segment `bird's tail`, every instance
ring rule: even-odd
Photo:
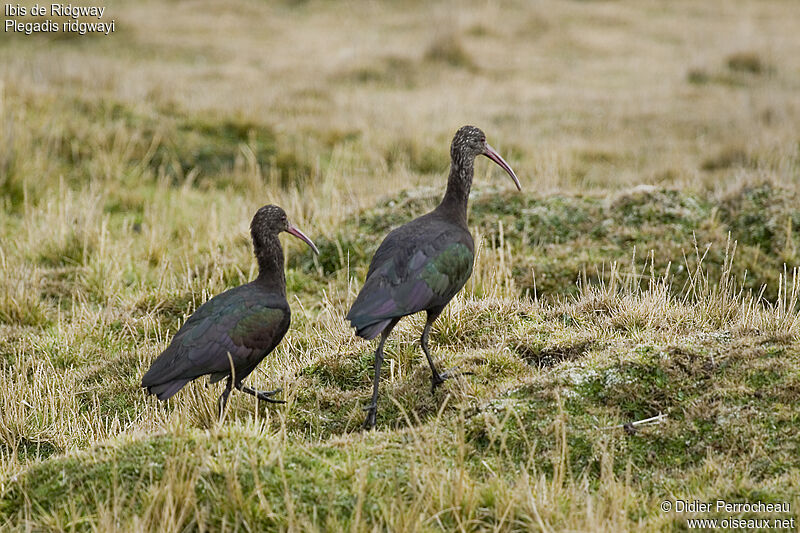
[[[351,322],[351,325],[356,328],[356,334],[361,337],[367,340],[371,340],[381,333],[388,325],[392,319],[386,319],[378,322],[359,327]]]
[[[192,379],[179,379],[156,385],[146,386],[148,392],[157,396],[159,400],[165,401],[176,393]]]

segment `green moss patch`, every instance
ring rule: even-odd
[[[620,194],[611,200],[585,196],[552,196],[544,198],[511,192],[500,194],[476,194],[470,205],[470,227],[482,235],[488,246],[499,247],[501,242],[510,249],[514,259],[512,271],[517,288],[523,293],[551,296],[577,293],[576,281],[581,278],[594,282],[608,277],[611,262],[629,266],[635,246],[637,269],[663,275],[669,265],[674,290],[680,291],[689,280],[688,273],[696,269],[699,258],[712,278],[718,278],[729,256],[728,235],[738,243],[732,274],[737,283],[744,281],[744,288],[757,293],[767,284],[766,298],[776,298],[777,278],[784,262],[795,264],[799,260],[800,241],[796,230],[800,225],[800,212],[792,192],[768,183],[745,186],[720,199],[657,187],[641,187]],[[418,196],[405,194],[349,219],[333,236],[318,238],[323,273],[335,273],[349,264],[351,275],[363,275],[371,257],[386,233],[435,207],[440,194]],[[317,271],[314,263],[308,257],[295,257],[290,260],[307,272]]]

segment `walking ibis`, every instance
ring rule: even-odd
[[[220,417],[224,411],[230,393],[233,387],[266,402],[284,403],[272,397],[281,390],[261,391],[245,386],[241,383],[279,343],[287,332],[290,322],[290,309],[286,297],[283,251],[277,235],[284,230],[307,243],[315,253],[319,253],[313,242],[301,231],[290,224],[283,209],[273,204],[259,208],[252,221],[250,228],[259,274],[252,282],[233,288],[215,296],[199,307],[176,333],[167,349],[159,355],[142,379],[142,386],[161,400],[167,400],[189,382],[204,375],[210,375],[210,384],[227,377],[227,383],[218,401]]]
[[[375,354],[372,401],[366,409],[367,413],[363,428],[368,429],[375,427],[380,374],[384,343],[394,327],[402,317],[422,311],[427,312],[427,319],[419,341],[432,371],[432,390],[454,374],[452,370],[439,374],[428,350],[428,337],[432,325],[448,303],[465,284],[472,272],[474,256],[474,243],[467,226],[467,205],[474,172],[475,157],[482,154],[492,160],[507,172],[519,191],[521,186],[514,172],[501,156],[487,143],[484,133],[476,127],[464,126],[457,131],[451,145],[451,166],[446,191],[441,202],[434,210],[395,229],[387,235],[372,258],[364,284],[346,317],[358,336],[369,340],[381,335]]]

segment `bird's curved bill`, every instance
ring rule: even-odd
[[[521,186],[519,181],[513,170],[511,168],[501,156],[487,143],[485,143],[485,148],[483,154],[484,155],[492,160],[496,163],[508,173],[516,185],[517,189],[521,191]]]
[[[305,235],[302,231],[290,224],[286,231],[292,235],[302,240],[307,244],[308,244],[315,254],[319,255],[319,251],[315,245],[310,238]]]

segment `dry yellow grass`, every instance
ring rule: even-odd
[[[660,513],[657,505],[666,498],[786,501],[798,509],[798,288],[800,125],[800,4],[794,1],[442,2],[236,2],[109,2],[106,10],[118,31],[109,37],[61,38],[0,34],[0,530],[35,531],[338,530],[365,531],[637,531],[685,527],[685,516]],[[342,318],[362,279],[375,238],[433,205],[444,186],[451,135],[466,122],[480,126],[521,177],[524,196],[511,195],[508,182],[486,161],[477,162],[472,220],[479,251],[472,279],[439,320],[431,339],[437,359],[476,372],[431,397],[418,345],[421,317],[403,320],[389,344],[377,433],[358,432],[368,394],[372,346],[356,339]],[[296,243],[285,242],[293,324],[282,344],[250,379],[257,386],[283,386],[287,406],[270,409],[235,394],[225,423],[214,420],[216,390],[195,382],[165,406],[139,391],[139,378],[187,315],[206,299],[255,275],[246,227],[257,206],[277,202],[324,250],[314,263]],[[595,429],[653,416],[662,410],[668,420],[633,434]]]

